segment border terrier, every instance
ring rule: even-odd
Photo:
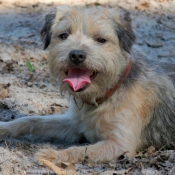
[[[46,14],[44,26],[41,31],[45,49],[49,47],[49,67],[52,76],[58,78],[61,83],[60,88],[61,92],[69,92],[71,100],[69,110],[64,114],[60,115],[44,116],[24,117],[13,121],[0,123],[0,136],[5,136],[10,135],[15,138],[20,135],[31,134],[46,139],[53,138],[64,142],[75,143],[84,137],[89,141],[90,145],[76,146],[61,150],[47,149],[40,150],[37,154],[38,158],[43,158],[55,163],[66,162],[81,162],[86,158],[88,162],[103,162],[116,159],[120,155],[125,154],[131,158],[135,155],[136,151],[153,145],[157,149],[165,145],[169,146],[175,143],[175,88],[173,82],[168,74],[169,70],[163,69],[155,60],[149,61],[139,50],[135,44],[135,35],[132,28],[130,14],[126,11],[117,7],[109,9],[105,8],[88,8],[78,7],[58,6],[53,11]]]

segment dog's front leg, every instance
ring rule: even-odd
[[[66,142],[70,142],[68,143],[79,141],[81,134],[78,129],[79,122],[79,111],[76,111],[76,109],[74,105],[70,104],[70,108],[69,109],[65,114],[59,115],[42,116],[24,117],[8,122],[0,122],[0,137],[8,136],[9,135],[13,137],[16,137],[22,135],[34,135],[36,139],[42,139],[46,140],[51,138],[60,140]]]
[[[70,148],[58,151],[57,151],[53,149],[41,149],[36,155],[38,159],[45,159],[51,161],[56,164],[60,164],[62,162],[68,162],[77,163],[85,161],[86,162],[92,163],[109,161],[114,159],[121,155],[123,153],[119,148],[116,141],[114,140],[104,140],[106,141],[101,141],[93,145],[84,146],[76,147],[70,147]]]
[[[61,140],[67,142],[74,142],[79,140],[80,134],[79,134],[77,129],[78,121],[75,119],[71,117],[67,116],[67,114],[62,114],[64,115],[56,115],[44,116],[24,117],[13,121],[7,122],[0,122],[0,137],[4,137],[9,135],[12,137],[17,137],[23,135],[32,135],[36,137],[38,140],[38,138],[46,140],[51,138]]]

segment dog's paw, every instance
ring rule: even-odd
[[[59,164],[64,162],[75,163],[82,161],[84,157],[82,153],[82,150],[81,149],[73,148],[66,149],[59,151],[57,151],[53,149],[49,148],[50,149],[40,149],[38,153],[36,153],[36,158],[39,160],[43,159],[53,162],[55,164],[59,165]]]
[[[53,149],[49,148],[51,149],[41,149],[36,153],[36,157],[38,160],[43,159],[45,159],[53,162],[57,160],[57,151]]]
[[[57,165],[61,164],[60,163],[69,161],[69,154],[63,150],[64,151],[57,151],[53,149],[49,148],[50,149],[40,149],[36,154],[36,158],[39,160],[44,159],[52,162]]]

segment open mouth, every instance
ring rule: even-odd
[[[70,87],[71,87],[73,91],[78,92],[85,90],[91,83],[92,79],[94,79],[96,76],[98,72],[94,71],[91,71],[78,68],[72,68],[70,69],[66,72],[64,73],[68,76],[62,81],[68,83]]]

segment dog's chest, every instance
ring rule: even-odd
[[[102,140],[102,137],[99,129],[97,123],[94,122],[89,120],[82,120],[80,124],[80,132],[83,133],[86,138],[90,143],[94,143],[100,140]]]
[[[108,130],[109,126],[108,127],[109,123],[107,122],[105,122],[105,113],[100,113],[93,111],[95,112],[85,110],[81,112],[80,123],[80,129],[79,131],[84,134],[84,135],[89,142],[92,143],[102,140],[106,139],[111,133],[111,132],[113,132]]]

